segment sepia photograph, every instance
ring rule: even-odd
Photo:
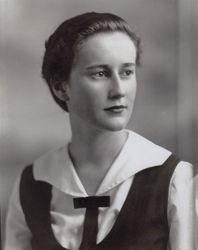
[[[0,0],[0,242],[1,250],[174,250],[198,250],[198,69],[198,2],[194,0],[81,0]]]

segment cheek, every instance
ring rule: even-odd
[[[107,96],[107,91],[104,85],[105,84],[97,84],[93,82],[89,82],[87,81],[79,90],[79,95],[81,95],[83,99],[84,103],[86,103],[86,105],[90,105],[89,109],[90,108],[94,108],[95,106],[99,106],[103,104],[104,104],[106,96]]]
[[[90,87],[88,88],[84,86],[80,87],[78,85],[78,88],[72,90],[72,93],[70,101],[70,105],[71,109],[72,109],[79,113],[85,113],[89,114],[93,112],[94,112],[95,108],[99,106],[102,102],[99,94],[97,90],[90,88]]]
[[[135,101],[134,100],[136,96],[137,84],[135,80],[134,82],[129,84],[128,91],[128,96],[131,101]]]

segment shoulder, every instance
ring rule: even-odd
[[[49,151],[42,155],[37,159],[36,159],[32,165],[33,166],[32,170],[34,178],[37,180],[48,182],[50,183],[53,182],[53,178],[57,175],[57,173],[61,172],[61,169],[65,168],[65,166],[67,162],[69,157],[67,154],[67,147],[66,145],[54,150]]]
[[[127,144],[128,151],[127,151],[129,156],[128,157],[130,163],[131,161],[135,167],[136,165],[137,172],[141,170],[157,166],[164,165],[167,169],[170,164],[174,165],[172,169],[173,169],[172,174],[172,180],[174,180],[178,175],[178,179],[182,178],[189,179],[193,177],[194,173],[193,169],[193,165],[188,162],[180,160],[179,157],[175,156],[171,151],[163,147],[158,145],[150,140],[130,130],[125,130],[129,133]]]
[[[71,183],[71,181],[73,174],[73,164],[69,156],[68,151],[68,146],[66,145],[46,153],[37,159],[33,164],[32,173],[33,177],[36,181],[40,181],[45,182],[63,191],[64,190],[65,191],[68,187],[69,183]]]
[[[148,139],[132,131],[128,130],[126,131],[129,133],[127,145],[128,147],[128,151],[129,151],[131,155],[130,157],[132,161],[136,161],[138,165],[144,167],[142,168],[147,168],[161,165],[169,158],[172,153],[168,150],[165,148],[160,146]]]
[[[194,166],[190,163],[185,161],[179,161],[176,167],[171,180],[172,188],[180,187],[184,187],[188,185],[193,184],[194,180],[195,174]]]
[[[195,179],[195,174],[194,167],[191,163],[184,161],[180,161],[177,165],[170,181],[169,189],[168,204],[169,204],[168,209],[169,215],[177,213],[181,213],[181,216],[185,214],[187,212],[185,211],[194,210],[194,203],[195,199],[194,195]]]

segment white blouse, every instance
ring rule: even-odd
[[[55,236],[60,245],[68,249],[75,250],[79,249],[82,237],[83,224],[85,213],[85,209],[73,209],[73,197],[84,197],[88,196],[76,172],[68,153],[68,147],[65,146],[57,150],[46,154],[37,160],[34,164],[34,179],[45,181],[52,185],[51,216],[51,225]],[[128,138],[121,151],[113,163],[99,187],[96,193],[97,196],[104,195],[111,195],[111,206],[107,208],[100,208],[98,221],[99,227],[97,238],[97,244],[105,238],[112,228],[121,209],[125,200],[136,173],[144,169],[157,166],[163,164],[171,154],[171,152],[153,143],[132,131],[126,130],[128,134]],[[168,250],[195,250],[195,241],[196,233],[193,224],[195,216],[195,210],[193,192],[193,166],[189,163],[180,161],[176,167],[170,183],[169,190],[168,207],[167,212],[170,231],[169,242]],[[31,238],[31,233],[26,223],[19,199],[19,178],[14,188],[9,205],[6,224],[6,235],[5,250],[31,250],[30,240]]]

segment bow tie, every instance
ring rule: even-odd
[[[75,209],[82,208],[86,208],[85,218],[84,223],[83,235],[81,244],[79,250],[95,250],[96,248],[96,242],[98,230],[98,215],[99,211],[98,208],[101,207],[109,207],[110,205],[110,196],[91,196],[87,197],[73,198],[74,207]]]

